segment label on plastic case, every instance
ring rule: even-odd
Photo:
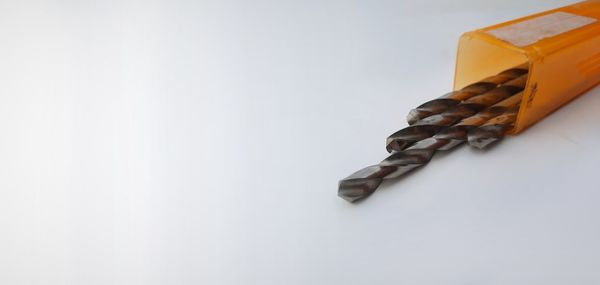
[[[487,31],[487,33],[499,39],[520,47],[526,46],[537,42],[545,38],[549,38],[597,22],[597,19],[564,12],[557,12],[538,17],[495,29]]]

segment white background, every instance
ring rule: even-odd
[[[413,107],[451,89],[457,37],[463,32],[568,4],[574,1],[384,1],[227,0],[223,1],[0,1],[0,284],[490,284],[600,284],[600,185],[598,174],[600,167],[600,90],[594,89],[517,137],[509,138],[488,152],[478,152],[465,147],[435,158],[430,165],[397,183],[388,183],[363,203],[350,204],[336,196],[338,180],[363,167],[385,159],[385,137],[405,125],[405,114]]]

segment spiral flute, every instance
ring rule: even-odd
[[[528,72],[528,64],[524,64],[504,71],[496,75],[488,77],[476,83],[467,86],[459,90],[448,93],[440,97],[427,102],[410,111],[407,117],[407,120],[410,125],[417,123],[418,121],[430,116],[441,113],[450,108],[458,104],[462,101],[481,94],[491,90],[499,85],[507,82],[525,74]]]
[[[443,139],[428,138],[419,142],[403,151],[394,153],[378,164],[366,167],[341,180],[338,187],[338,196],[350,202],[365,198],[374,192],[384,179],[390,179],[398,177],[426,164],[430,161],[435,151],[451,141]]]
[[[396,178],[425,165],[429,162],[437,150],[449,150],[471,138],[471,133],[466,133],[471,130],[484,130],[479,132],[473,132],[473,140],[482,139],[488,143],[497,138],[500,133],[503,135],[506,128],[499,132],[499,124],[506,123],[511,114],[516,114],[523,95],[519,93],[503,100],[471,117],[462,120],[456,124],[444,130],[433,137],[426,138],[403,150],[394,153],[378,164],[366,167],[341,180],[338,187],[338,196],[351,202],[367,197],[374,192],[384,179]]]
[[[468,141],[470,145],[478,148],[482,149],[487,147],[493,143],[503,139],[505,133],[513,127],[518,113],[518,109],[513,109],[511,111],[494,118],[488,121],[482,126],[468,131]]]
[[[527,79],[527,74],[524,74],[493,89],[482,94],[474,96],[459,103],[447,109],[442,113],[428,117],[390,135],[386,141],[386,148],[388,152],[397,151],[401,151],[416,142],[432,136],[439,132],[445,128],[454,124],[463,119],[474,115],[478,112],[515,94],[522,91],[525,87]]]
[[[508,114],[514,113],[518,111],[522,98],[523,93],[521,92],[492,106],[477,114],[462,120],[458,123],[441,131],[433,136],[434,138],[441,139],[447,139],[451,142],[439,150],[447,150],[468,140],[468,133],[473,130],[489,122],[497,122],[499,116],[504,117]],[[502,136],[505,134],[502,131]]]

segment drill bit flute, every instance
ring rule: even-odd
[[[459,90],[448,93],[440,97],[427,102],[410,111],[407,120],[410,126],[416,123],[420,120],[433,115],[441,113],[465,100],[477,95],[482,94],[493,89],[499,85],[507,82],[528,73],[528,64],[523,64],[504,71],[496,75],[488,77],[476,83],[471,84]]]
[[[480,127],[473,129],[468,131],[468,141],[470,145],[481,149],[485,148],[491,144],[500,140],[503,139],[505,133],[513,127],[518,113],[518,109],[514,109],[490,120]]]
[[[523,93],[521,92],[496,104],[473,116],[464,119],[458,123],[437,133],[433,138],[440,139],[446,139],[450,140],[449,144],[439,150],[447,150],[468,140],[469,133],[471,135],[470,146],[476,141],[488,139],[489,143],[478,148],[483,148],[494,141],[496,141],[492,138],[501,138],[508,129],[513,124],[521,102]],[[478,128],[482,130],[477,131]]]

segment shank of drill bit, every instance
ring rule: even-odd
[[[407,117],[407,121],[411,125],[416,123],[420,120],[433,115],[441,113],[449,108],[458,104],[462,101],[491,90],[499,85],[507,82],[525,74],[528,72],[528,64],[524,64],[504,71],[494,76],[491,76],[480,81],[469,85],[459,90],[448,93],[440,97],[427,102],[410,111]]]
[[[414,124],[396,132],[389,136],[386,141],[386,148],[388,152],[397,151],[402,150],[416,142],[432,136],[449,126],[454,124],[462,119],[469,117],[484,109],[509,97],[523,90],[527,80],[527,74],[525,74],[489,91],[465,100],[459,104],[451,107],[442,113],[428,117],[419,121]]]
[[[470,145],[481,149],[485,148],[495,142],[502,140],[507,132],[513,127],[518,113],[518,108],[511,110],[511,111],[494,118],[490,120],[480,127],[468,131],[468,141]]]
[[[382,180],[396,178],[427,164],[438,150],[449,150],[466,141],[467,139],[467,132],[478,126],[490,126],[497,127],[499,123],[506,122],[506,118],[517,111],[522,98],[522,92],[518,93],[494,105],[471,117],[462,120],[455,125],[448,128],[437,135],[421,140],[408,148],[394,153],[378,164],[366,167],[343,179],[339,182],[338,189],[338,196],[348,201],[352,202],[366,197],[373,193],[382,182]]]

